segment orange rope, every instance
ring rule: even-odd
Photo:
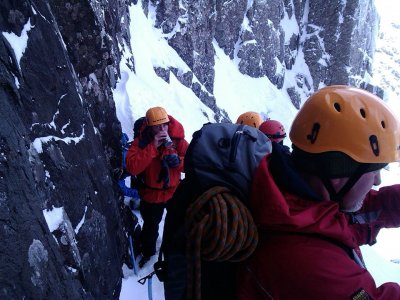
[[[206,191],[191,204],[186,213],[187,250],[186,255],[188,271],[187,292],[187,299],[201,300],[201,260],[208,261],[223,261],[238,262],[243,260],[250,256],[256,248],[258,240],[258,235],[256,227],[249,211],[245,206],[228,188],[222,187],[215,187]]]

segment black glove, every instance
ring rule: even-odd
[[[169,175],[169,169],[166,161],[164,160],[162,160],[161,163],[161,167],[160,172],[158,178],[158,182],[164,181],[163,182],[163,189],[168,189],[169,187],[170,182]]]
[[[165,156],[164,155],[164,160],[170,168],[174,168],[178,167],[180,163],[180,159],[178,155],[174,153],[175,154],[169,154]]]
[[[119,180],[122,178],[124,171],[122,168],[117,168],[112,171],[113,177],[114,179],[118,181]]]

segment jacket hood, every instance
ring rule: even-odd
[[[185,138],[184,129],[181,123],[171,116],[169,114],[168,116],[170,120],[169,124],[168,133],[169,134],[171,138],[179,139],[183,139]]]
[[[343,243],[350,246],[354,246],[353,235],[348,225],[349,221],[349,216],[339,211],[339,207],[337,203],[332,201],[321,201],[315,193],[300,176],[295,169],[291,169],[290,159],[290,155],[281,156],[275,154],[279,149],[274,148],[272,153],[263,159],[255,172],[252,184],[250,200],[250,208],[255,222],[260,229],[264,229],[271,232],[281,232],[303,234],[315,234],[338,240]],[[287,176],[282,178],[279,177],[285,175]]]

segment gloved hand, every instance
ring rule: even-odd
[[[160,172],[158,178],[158,182],[164,181],[163,182],[163,189],[168,189],[169,187],[170,182],[169,175],[169,168],[167,163],[166,160],[162,160],[161,163],[161,167]]]
[[[122,168],[115,168],[117,169],[113,169],[112,173],[113,177],[115,180],[119,180],[121,179],[124,172]]]
[[[173,154],[169,154],[165,156],[164,155],[164,160],[170,168],[174,168],[178,167],[180,163],[180,159],[178,155],[174,153]]]

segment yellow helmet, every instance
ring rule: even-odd
[[[167,113],[165,109],[161,107],[155,107],[148,109],[146,113],[146,118],[148,126],[160,125],[161,124],[166,123],[170,121]]]
[[[311,95],[301,108],[293,122],[290,132],[290,138],[294,146],[309,154],[316,154],[334,151],[343,153],[349,156],[355,161],[361,163],[379,164],[392,162],[400,160],[400,122],[380,98],[364,90],[347,86],[335,85],[323,88]]]
[[[254,127],[258,129],[260,125],[263,121],[261,116],[259,113],[250,111],[244,113],[239,116],[236,122],[236,124],[242,124]]]

